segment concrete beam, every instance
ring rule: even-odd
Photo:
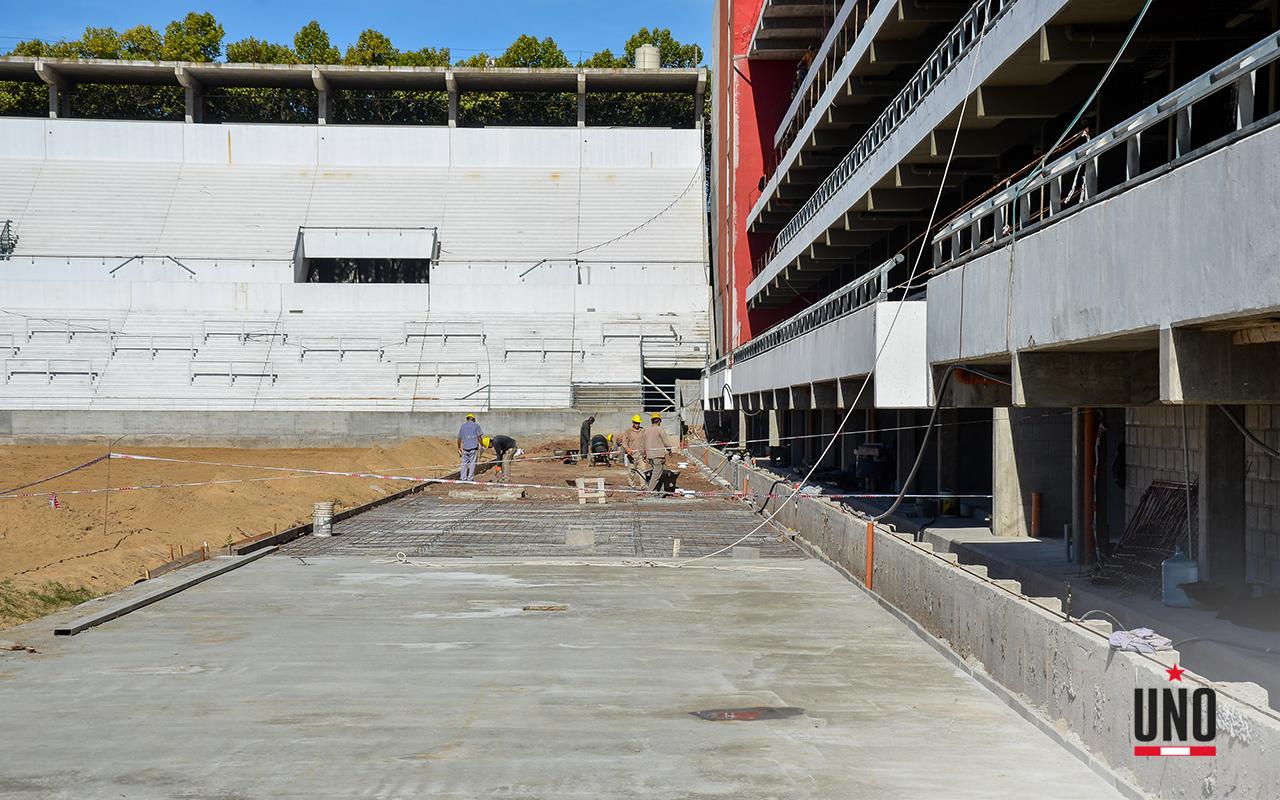
[[[1039,31],[1040,63],[1078,64],[1109,64],[1116,56],[1119,45],[1109,37],[1104,39],[1084,38],[1072,38],[1069,27],[1063,26],[1046,26]],[[1128,48],[1120,59],[1121,63],[1132,63],[1136,58],[1137,48]]]
[[[1078,407],[1127,407],[1154,404],[1160,398],[1159,355],[1153,351],[1041,352],[1020,351],[1013,355],[1013,406]]]
[[[813,403],[815,408],[826,409],[833,409],[837,407],[837,404],[839,392],[837,382],[831,381],[832,382],[810,383],[810,390]]]
[[[1048,119],[1058,116],[1068,104],[1076,99],[1074,94],[1057,88],[1000,86],[984,87],[978,89],[976,95],[976,110],[978,118],[1011,119]]]
[[[977,378],[970,373],[955,372],[941,398],[941,405],[946,408],[1000,408],[1014,405],[1012,386]],[[933,365],[932,370],[935,401],[938,390],[947,367],[946,365]],[[985,366],[986,370],[999,375],[1003,375],[1010,370],[1004,367]]]
[[[585,73],[579,72],[577,76],[577,125],[580,129],[586,126],[586,110],[587,88],[586,83],[587,79]]]
[[[877,242],[885,237],[886,231],[882,228],[873,227],[863,230],[843,230],[837,229],[825,231],[820,241],[831,247],[864,247]]]
[[[204,98],[204,85],[184,67],[180,65],[174,67],[175,80],[184,89],[185,103],[184,121],[189,124],[203,122]]]
[[[71,116],[71,95],[74,85],[60,73],[48,65],[39,61],[35,65],[35,72],[40,79],[48,85],[49,118],[65,118]]]
[[[833,105],[828,107],[823,116],[823,121],[830,125],[869,125],[877,119],[880,114],[866,105],[847,105],[841,106]]]
[[[925,37],[918,39],[884,41],[880,40],[873,41],[868,49],[870,63],[917,66],[923,63],[933,52],[932,40]]]
[[[1280,371],[1275,366],[1280,363],[1280,343],[1236,344],[1234,332],[1178,328],[1167,328],[1160,331],[1160,400],[1171,403],[1280,404]]]
[[[331,98],[331,85],[329,81],[319,68],[313,68],[311,73],[313,84],[317,91],[317,123],[322,125],[327,124],[330,112]]]

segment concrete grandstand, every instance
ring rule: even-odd
[[[2,266],[0,341],[6,348],[0,405],[13,411],[58,409],[60,433],[80,431],[75,412],[101,411],[134,412],[258,409],[264,411],[427,412],[466,409],[631,409],[634,405],[671,406],[675,378],[696,377],[708,354],[708,279],[702,131],[690,129],[386,127],[343,125],[213,125],[107,120],[0,120],[1,219],[9,220],[19,242]],[[698,72],[680,70],[683,90],[701,87]]]

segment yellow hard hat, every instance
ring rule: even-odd
[[[662,416],[657,412],[653,412],[655,413],[652,413],[650,419],[653,420],[661,420]]]
[[[637,414],[632,417],[631,421],[634,423],[642,423],[642,419],[641,415]]]
[[[473,413],[468,412],[470,413],[467,413],[465,418],[471,420],[475,420],[477,416]]]
[[[484,436],[481,441],[483,446],[487,448],[491,445],[491,436]]]

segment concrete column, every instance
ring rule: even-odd
[[[1072,439],[1071,458],[1072,462],[1071,519],[1071,549],[1073,560],[1077,563],[1085,563],[1081,550],[1081,542],[1084,522],[1083,505],[1083,485],[1082,480],[1084,471],[1082,409],[1072,408]]]
[[[781,423],[779,417],[779,412],[775,409],[771,409],[767,411],[768,429],[768,444],[770,448],[781,447]]]
[[[577,126],[581,128],[586,126],[586,73],[579,72],[577,76]]]
[[[897,411],[896,417],[897,421],[896,427],[900,429],[897,433],[897,445],[895,449],[896,467],[896,474],[895,485],[900,489],[906,481],[918,452],[920,429],[912,427],[917,424],[917,414],[910,410]]]
[[[939,413],[939,424],[934,433],[938,446],[938,493],[959,491],[961,481],[959,477],[963,455],[960,446],[960,427],[955,423],[959,422],[959,411],[952,409],[942,409]]]
[[[62,75],[40,61],[35,66],[36,74],[48,85],[49,118],[71,117],[71,106],[70,97],[72,90],[72,84],[64,79]]]
[[[697,129],[702,129],[703,125],[703,107],[705,103],[706,73],[706,69],[700,69],[694,95],[693,125]]]
[[[330,111],[331,85],[326,76],[317,68],[312,68],[312,80],[318,94],[317,111],[317,124],[326,125]]]
[[[448,125],[451,129],[457,126],[459,99],[459,92],[456,80],[455,75],[452,71],[447,71],[445,76],[449,107],[448,116]]]
[[[794,468],[800,466],[805,461],[805,438],[802,438],[808,433],[806,424],[807,420],[807,411],[793,410],[789,412],[790,418],[789,430],[791,454],[791,463]]]
[[[749,433],[749,418],[745,411],[739,410],[737,414],[738,445],[740,449],[748,447]]]
[[[1204,409],[1204,424],[1197,430],[1200,437],[1198,463],[1193,465],[1199,473],[1198,552],[1200,578],[1232,586],[1241,586],[1245,578],[1246,559],[1245,444],[1243,436],[1218,408],[1208,405]],[[1239,420],[1244,420],[1244,407],[1234,406],[1227,409]]]
[[[993,449],[992,454],[993,534],[1000,536],[1030,536],[1032,526],[1032,494],[1041,494],[1041,537],[1058,537],[1065,523],[1072,522],[1073,472],[1072,428],[1066,411],[1052,412],[1014,408],[994,408],[992,423]],[[1105,456],[1099,465],[1101,486],[1109,472],[1109,460]],[[1099,518],[1104,516],[1101,504]]]
[[[1010,408],[994,408],[993,413],[993,470],[992,533],[997,536],[1027,536],[1029,527],[1025,508],[1022,499],[1022,489],[1015,450],[1014,433],[1010,418]]]
[[[202,84],[182,66],[176,66],[174,69],[176,80],[184,88],[185,104],[184,121],[189,124],[203,122],[204,93]]]

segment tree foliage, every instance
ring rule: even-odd
[[[82,58],[287,64],[438,67],[567,68],[575,66],[553,38],[521,35],[500,54],[478,53],[454,61],[449,48],[398,49],[384,32],[366,28],[344,51],[335,46],[321,24],[313,19],[300,28],[289,45],[249,36],[224,45],[225,29],[211,13],[191,12],[166,24],[163,33],[145,24],[122,31],[87,26],[79,40],[50,42],[34,39],[19,42],[7,55],[53,58]],[[460,124],[573,124],[577,117],[575,93],[517,92],[464,92],[460,99]],[[447,119],[448,97],[441,91],[334,91],[332,119],[338,122],[378,122],[408,124],[440,124]],[[184,104],[182,89],[170,86],[80,85],[73,92],[73,113],[79,116],[117,118],[182,119]],[[214,88],[206,95],[206,118],[212,120],[301,122],[315,119],[315,93],[310,90],[263,88]],[[687,126],[694,115],[690,96],[617,93],[588,95],[588,121],[592,124]],[[615,69],[632,67],[636,48],[647,43],[658,46],[662,67],[693,67],[703,61],[699,45],[680,43],[667,28],[642,28],[625,41],[620,56],[607,47],[578,62],[578,66]],[[48,93],[44,84],[0,81],[0,115],[46,115]]]

